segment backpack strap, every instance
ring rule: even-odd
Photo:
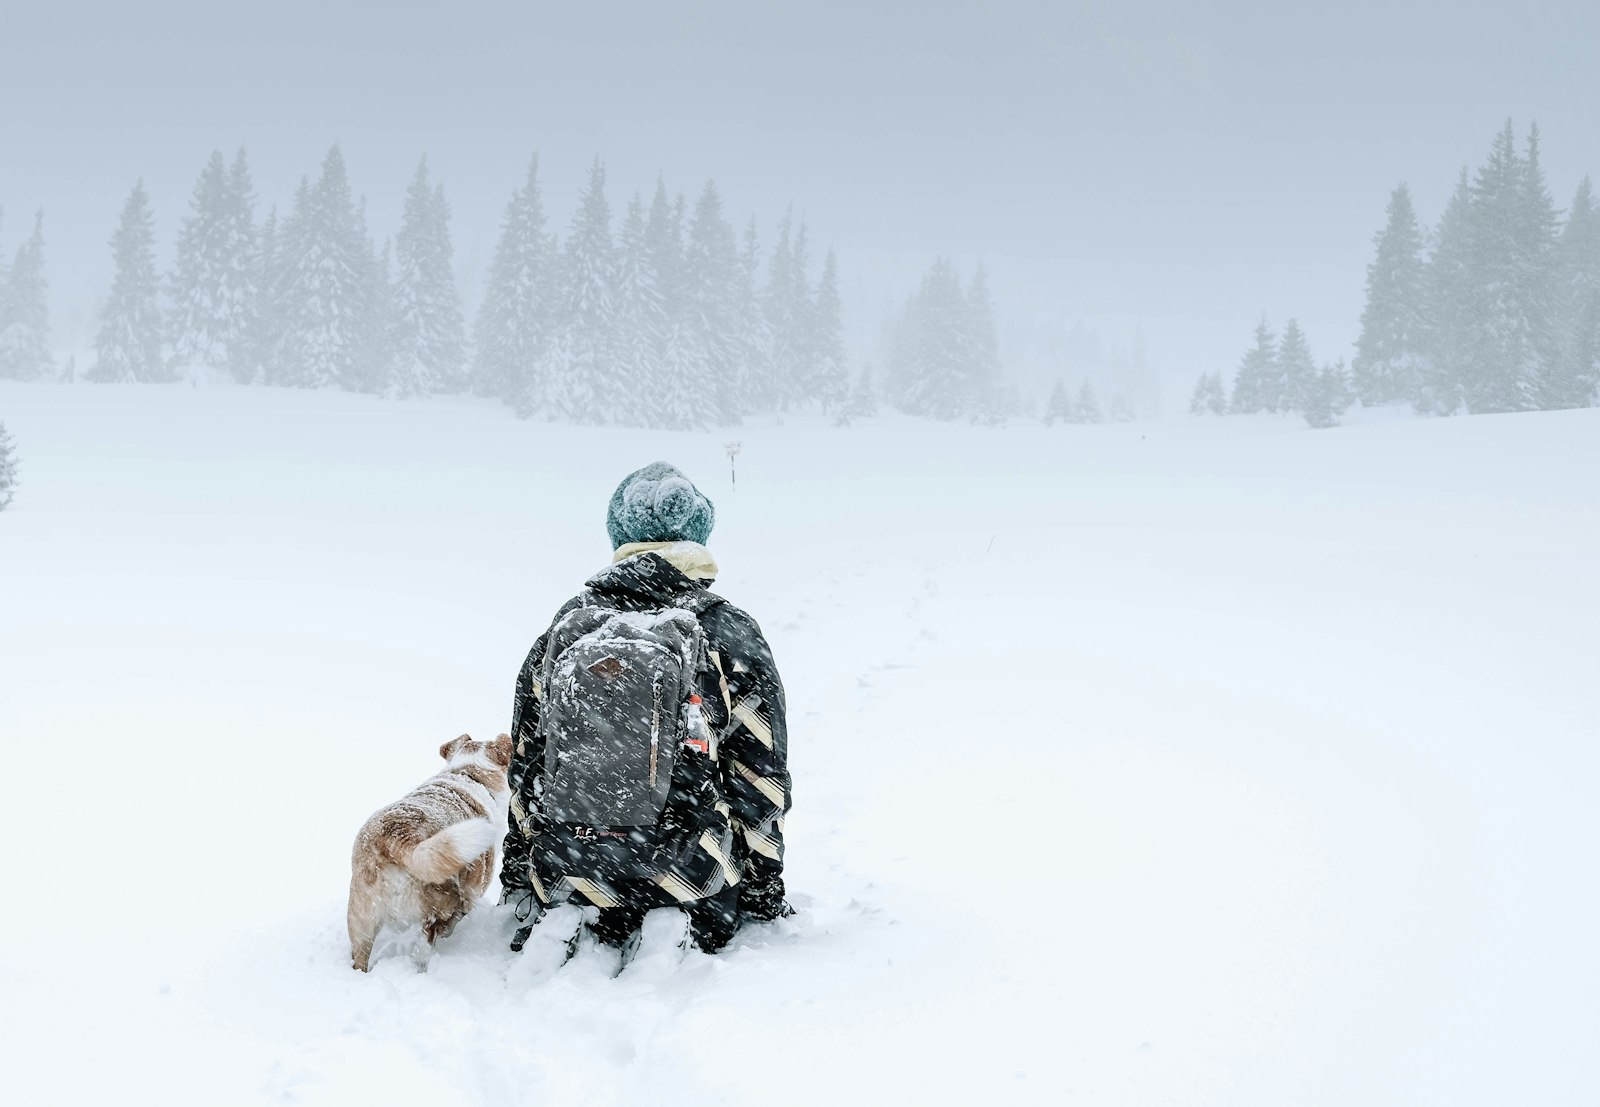
[[[726,602],[724,598],[708,591],[703,589],[697,589],[692,592],[685,593],[676,599],[672,605],[689,611],[699,619],[712,608]]]
[[[706,612],[727,602],[724,598],[702,588],[676,598],[674,605],[692,613],[700,625],[708,666],[703,676],[710,683],[701,691],[714,695],[720,700],[726,722],[724,730],[733,724],[732,711],[733,707],[727,672],[724,667],[721,652],[706,633],[703,621]]]

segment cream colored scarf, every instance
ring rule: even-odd
[[[657,553],[692,581],[713,581],[718,573],[718,566],[710,551],[703,545],[688,541],[669,542],[639,542],[626,544],[615,550],[612,563],[620,562],[630,557],[645,553]]]

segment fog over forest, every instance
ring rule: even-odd
[[[537,153],[552,230],[565,236],[594,158],[605,160],[615,233],[634,191],[648,199],[658,178],[692,201],[713,178],[734,229],[756,217],[767,252],[789,210],[810,229],[816,283],[825,251],[835,250],[849,374],[882,359],[883,326],[940,256],[966,274],[986,270],[1004,373],[1039,406],[1056,378],[1093,378],[1108,392],[1140,340],[1162,380],[1162,407],[1180,410],[1200,372],[1235,371],[1257,319],[1298,320],[1320,361],[1350,357],[1359,329],[1365,272],[1391,189],[1406,180],[1423,224],[1438,222],[1460,167],[1477,165],[1506,118],[1543,130],[1543,169],[1558,206],[1566,207],[1581,176],[1600,167],[1590,113],[1600,85],[1588,44],[1600,37],[1600,18],[1587,3],[1531,4],[1512,33],[1494,4],[1359,4],[1295,13],[1257,4],[808,5],[772,12],[731,4],[693,6],[458,5],[447,20],[426,4],[323,6],[291,2],[246,16],[207,5],[9,5],[1,38],[0,247],[8,259],[42,208],[53,347],[61,356],[91,348],[113,274],[107,242],[129,188],[141,178],[150,196],[158,270],[167,271],[196,178],[212,150],[248,150],[258,218],[289,211],[296,185],[337,141],[376,245],[399,232],[406,186],[423,154],[451,204],[455,276],[468,321],[482,300],[503,208]]]

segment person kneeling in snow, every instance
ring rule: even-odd
[[[502,904],[512,905],[519,927],[511,947],[520,949],[544,910],[564,902],[594,908],[587,925],[601,942],[622,947],[638,930],[647,910],[676,904],[687,914],[689,934],[706,953],[722,949],[743,920],[771,920],[793,912],[784,900],[782,828],[790,802],[784,691],[767,642],[750,615],[708,590],[718,569],[706,545],[715,518],[714,506],[679,470],[661,461],[629,474],[611,497],[606,521],[614,560],[561,608],[529,653],[517,680],[512,728],[511,815],[502,856]]]

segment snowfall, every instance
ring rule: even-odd
[[[0,515],[0,729],[11,764],[0,821],[9,892],[0,923],[0,1088],[12,1104],[807,1104],[1562,1105],[1600,1101],[1600,410],[1434,420],[1371,412],[1329,432],[1277,417],[992,429],[883,418],[842,429],[805,417],[706,434],[568,428],[516,421],[504,408],[467,398],[410,403],[267,389],[2,384],[0,410],[22,463],[17,501]],[[620,476],[659,457],[680,465],[717,501],[718,590],[761,621],[788,687],[795,805],[786,825],[792,919],[747,928],[721,956],[647,949],[621,973],[602,948],[562,965],[550,940],[513,955],[492,894],[419,972],[401,957],[353,973],[343,926],[350,844],[364,818],[438,769],[441,741],[507,729],[516,669],[553,611],[608,559],[603,507]],[[740,441],[735,485],[724,443]]]

